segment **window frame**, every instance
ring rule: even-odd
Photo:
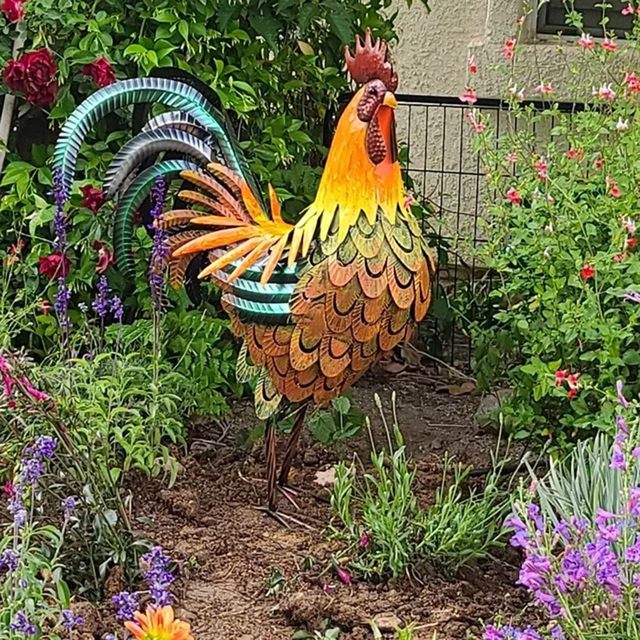
[[[563,37],[573,37],[581,35],[578,30],[563,23],[550,22],[550,13],[566,9],[564,0],[548,0],[539,3],[535,25],[536,35],[545,37],[553,36],[559,34]],[[621,9],[626,5],[613,0],[614,7],[606,12],[611,21],[607,26],[607,31],[614,34],[621,39],[633,29],[634,16],[622,16]],[[576,11],[597,11],[599,23],[601,10],[593,5],[599,4],[602,0],[575,0]],[[585,21],[584,32],[596,37],[603,37],[603,29],[601,25]],[[588,13],[587,18],[592,14]]]

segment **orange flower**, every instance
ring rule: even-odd
[[[173,609],[170,605],[157,609],[148,606],[146,613],[135,612],[134,616],[135,622],[129,621],[125,622],[125,626],[130,633],[138,640],[194,640],[190,633],[190,626],[188,623],[175,619]]]

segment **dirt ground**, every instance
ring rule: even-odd
[[[190,453],[183,461],[185,468],[173,490],[160,490],[157,484],[143,483],[136,487],[137,523],[141,535],[161,545],[179,562],[181,576],[178,589],[179,616],[191,622],[196,640],[289,640],[298,629],[316,630],[327,619],[343,630],[339,640],[364,640],[373,638],[368,622],[376,616],[396,616],[403,624],[416,623],[415,640],[460,640],[480,630],[479,620],[491,618],[496,611],[519,610],[525,603],[523,592],[513,586],[517,575],[517,556],[506,549],[498,558],[464,570],[456,579],[446,579],[434,572],[420,583],[406,578],[380,585],[355,582],[349,586],[337,582],[330,568],[331,544],[320,533],[330,519],[329,490],[316,483],[316,472],[325,470],[354,450],[367,460],[369,448],[367,432],[327,450],[306,436],[302,452],[295,461],[292,483],[297,490],[301,517],[314,528],[284,528],[253,508],[262,503],[264,490],[264,458],[259,444],[248,450],[237,445],[240,432],[256,424],[251,403],[241,402],[224,422],[200,421],[190,431]],[[373,419],[375,437],[383,437],[373,396],[377,392],[388,408],[392,389],[396,389],[399,422],[417,468],[417,492],[422,503],[428,505],[441,479],[441,459],[447,451],[465,463],[486,466],[496,437],[473,424],[479,400],[471,395],[453,395],[445,390],[436,391],[435,379],[423,374],[403,373],[392,376],[377,369],[354,390],[353,401]],[[276,571],[283,576],[284,593],[276,597],[267,595],[267,583]],[[282,508],[291,511],[290,505],[282,499]]]

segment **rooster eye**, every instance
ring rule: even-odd
[[[377,91],[375,87],[371,86],[370,88],[369,86],[368,93],[369,95],[373,96],[377,95]]]

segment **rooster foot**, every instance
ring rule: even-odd
[[[263,512],[267,516],[272,518],[277,522],[286,528],[290,528],[292,523],[314,531],[315,529],[306,523],[293,516],[271,508],[267,506],[254,507],[259,511]]]

